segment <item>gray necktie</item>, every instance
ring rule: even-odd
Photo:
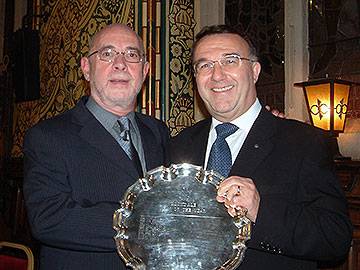
[[[225,139],[232,134],[238,130],[238,127],[230,123],[224,123],[216,126],[217,137],[213,144],[211,148],[209,157],[207,165],[207,170],[212,170],[216,171],[222,175],[222,176],[227,177],[229,173],[232,166],[232,160],[230,148]]]
[[[117,120],[117,124],[115,124],[115,128],[120,138],[118,141],[121,146],[130,159],[134,162],[134,164],[140,175],[142,175],[142,168],[138,154],[131,140],[130,129],[130,125],[129,120],[126,116],[122,116]]]
[[[122,116],[124,117],[120,117],[117,121],[118,125],[118,131],[117,131],[121,139],[120,144],[130,159],[132,159],[133,155],[131,144],[130,131],[129,124],[129,120],[126,116]]]

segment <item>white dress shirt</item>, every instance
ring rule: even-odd
[[[232,157],[232,164],[233,164],[247,136],[252,126],[259,114],[261,109],[261,105],[257,97],[252,106],[243,114],[237,118],[230,122],[240,128],[234,133],[226,138],[226,142],[228,143],[231,153]],[[213,144],[216,139],[217,135],[215,128],[218,125],[223,123],[212,117],[212,123],[210,128],[209,135],[206,152],[204,168],[206,168],[211,148]]]

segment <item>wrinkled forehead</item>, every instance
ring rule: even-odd
[[[243,38],[236,34],[228,33],[222,33],[220,34],[214,34],[203,37],[199,41],[194,49],[193,54],[195,61],[200,58],[209,58],[209,59],[220,56],[233,53],[237,53],[244,57],[249,57],[249,46],[247,42]]]

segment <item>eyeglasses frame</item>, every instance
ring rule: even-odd
[[[203,60],[194,62],[193,65],[194,75],[199,74],[196,69],[196,65],[200,62],[204,61],[210,63],[211,63],[211,70],[209,73],[213,70],[216,63],[220,63],[219,64],[222,68],[223,64],[220,62],[223,60],[227,58],[228,57],[235,57],[239,59],[241,64],[242,60],[248,61],[253,63],[258,61],[256,60],[245,57],[242,57],[236,53],[232,53],[223,56],[217,60]],[[240,66],[242,64],[238,65]]]
[[[125,62],[130,63],[139,63],[144,62],[146,61],[144,53],[140,53],[140,51],[139,50],[140,60],[137,62],[131,62],[127,61],[125,57],[125,53],[129,51],[131,51],[134,49],[130,49],[122,51],[117,51],[116,49],[109,47],[105,47],[98,50],[93,51],[93,52],[88,54],[88,58],[94,55],[99,53],[100,52],[105,49],[110,49],[114,51],[116,53],[113,59],[109,61],[108,61],[101,59],[99,55],[98,54],[98,59],[104,62],[111,63],[115,61],[116,57],[117,57],[121,54],[124,58]]]

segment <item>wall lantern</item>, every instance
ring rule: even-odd
[[[329,132],[329,134],[336,146],[332,145],[334,155],[334,159],[345,159],[341,155],[338,149],[337,138],[338,134],[344,131],[346,117],[348,106],[348,101],[350,88],[353,83],[345,80],[333,79],[325,78],[327,79],[322,79],[304,82],[295,83],[294,86],[303,88],[306,99],[307,108],[309,112],[310,120],[313,125]]]

